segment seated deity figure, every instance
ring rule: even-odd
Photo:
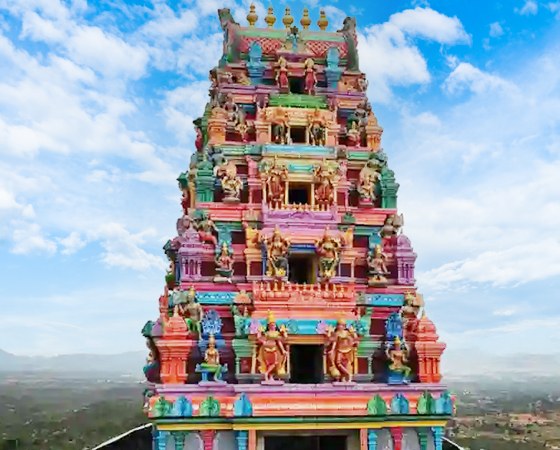
[[[352,121],[348,130],[347,131],[347,145],[351,147],[354,147],[359,146],[360,142],[360,132],[358,128],[358,125],[357,121]]]
[[[216,347],[216,342],[215,338],[213,334],[211,334],[208,339],[208,347],[205,352],[204,357],[204,362],[200,363],[197,368],[197,371],[209,373],[213,375],[213,381],[218,382],[224,382],[222,378],[222,374],[224,370],[224,366],[220,363],[220,356],[219,352]]]
[[[337,322],[336,327],[328,326],[325,332],[329,343],[327,349],[327,370],[334,380],[340,382],[351,382],[356,369],[354,365],[357,354],[358,336],[353,327],[348,328],[344,319],[340,318]]]
[[[389,381],[397,374],[402,376],[401,382],[406,383],[409,381],[409,377],[412,369],[407,365],[408,359],[408,350],[406,344],[400,340],[399,336],[395,336],[393,344],[387,348],[386,353],[387,358],[389,361]]]
[[[222,244],[220,253],[216,256],[215,260],[216,266],[216,271],[217,275],[214,280],[218,282],[223,281],[227,281],[231,283],[232,279],[233,271],[234,258],[233,257],[233,251],[230,250],[228,243],[224,241]]]
[[[196,299],[195,287],[193,285],[185,296],[184,291],[180,291],[182,294],[177,299],[174,291],[173,300],[175,305],[178,305],[179,314],[183,317],[190,331],[195,332],[200,336],[202,335],[202,329],[201,325],[204,315],[204,311],[202,307]]]
[[[278,329],[273,314],[269,312],[267,322],[266,329],[260,328],[257,333],[257,340],[259,347],[257,360],[259,368],[259,372],[263,374],[265,382],[273,382],[275,376],[281,376],[285,375],[286,371],[287,350],[285,345],[287,337],[287,329],[283,326]]]
[[[233,127],[237,125],[239,118],[239,106],[234,102],[232,94],[228,94],[226,98],[226,102],[225,102],[223,107],[227,113],[227,118],[228,126]]]
[[[278,226],[276,226],[273,234],[270,239],[262,235],[261,240],[265,247],[267,256],[267,266],[266,275],[270,277],[282,277],[286,276],[288,265],[288,258],[290,246],[290,241],[283,236]]]
[[[241,178],[237,174],[237,169],[235,164],[233,161],[229,161],[228,163],[218,168],[216,176],[221,177],[221,186],[224,194],[223,203],[239,203],[241,191],[243,184]]]
[[[378,169],[374,161],[370,160],[360,172],[357,190],[360,195],[361,200],[369,204],[373,204],[377,198],[376,191],[377,186],[381,178],[381,174]]]

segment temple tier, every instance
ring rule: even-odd
[[[288,7],[282,21],[285,29],[274,29],[275,17],[271,6],[265,19],[268,28],[254,27],[258,18],[253,6],[247,17],[250,26],[240,27],[226,8],[218,12],[224,35],[223,57],[210,74],[210,100],[202,117],[194,121],[197,134],[196,147],[188,172],[179,175],[183,213],[177,223],[177,236],[163,247],[170,262],[164,293],[159,300],[160,317],[142,329],[151,353],[144,369],[149,385],[145,395],[145,411],[154,424],[154,448],[158,450],[274,450],[290,446],[322,450],[441,449],[444,426],[454,412],[454,398],[440,382],[439,361],[446,345],[440,342],[434,325],[423,312],[424,301],[415,288],[414,267],[416,257],[409,239],[402,233],[403,217],[396,212],[398,183],[380,146],[382,131],[368,101],[366,76],[359,71],[355,19],[347,18],[341,31],[327,32],[327,15],[321,10],[317,31],[311,31],[309,12],[305,9],[298,29]]]

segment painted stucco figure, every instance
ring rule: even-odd
[[[286,347],[287,331],[284,326],[278,328],[273,314],[269,313],[266,326],[265,328],[260,328],[257,333],[258,351],[257,361],[260,373],[264,375],[265,382],[273,381],[277,377],[283,377],[286,373],[286,366],[287,352]]]

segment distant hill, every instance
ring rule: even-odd
[[[138,376],[142,375],[142,368],[145,363],[146,356],[146,352],[141,351],[110,355],[76,354],[64,355],[49,357],[39,357],[19,356],[11,354],[0,349],[0,372],[38,371],[56,373],[60,372],[71,373],[84,373],[101,374],[101,373]]]

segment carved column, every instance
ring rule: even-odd
[[[442,440],[444,432],[444,428],[442,427],[432,427],[432,432],[434,440],[434,449],[437,450],[442,450]]]
[[[214,439],[216,434],[215,430],[207,429],[209,430],[205,430],[201,431],[203,443],[203,446],[204,450],[213,450]]]
[[[185,439],[188,433],[179,431],[174,431],[170,433],[173,437],[174,442],[175,446],[175,450],[184,450],[185,443]]]
[[[360,444],[360,450],[368,450],[368,430],[366,429],[361,429],[359,430]]]
[[[378,433],[378,429],[368,429],[367,439],[368,443],[368,450],[377,450]]]
[[[166,450],[167,443],[167,439],[168,439],[170,433],[167,431],[158,430],[157,433],[157,443],[156,450]],[[154,438],[156,437],[155,435]]]
[[[427,450],[428,448],[428,435],[429,429],[425,428],[418,428],[416,430],[418,437],[420,446],[420,450]]]
[[[237,450],[248,450],[248,431],[237,431],[236,434]]]
[[[248,431],[248,450],[256,450],[257,444],[256,430],[253,429]]]
[[[402,450],[403,431],[401,427],[391,427],[390,430],[393,440],[393,446],[394,450]]]

